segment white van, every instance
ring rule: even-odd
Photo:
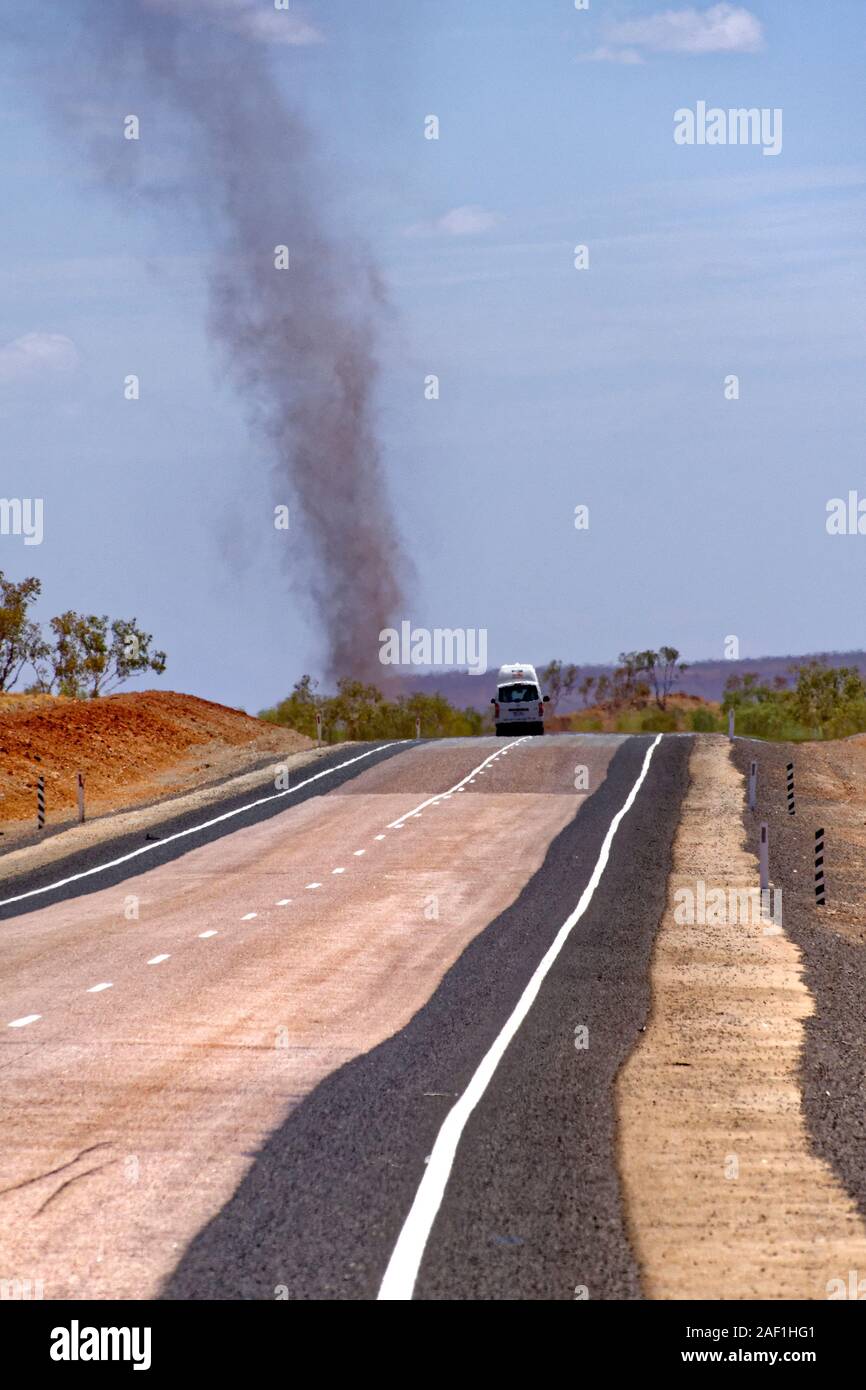
[[[544,732],[544,704],[549,702],[549,695],[541,696],[538,677],[534,667],[529,664],[511,664],[500,667],[497,679],[497,695],[491,699],[494,709],[495,730],[497,735],[532,734],[541,736]]]

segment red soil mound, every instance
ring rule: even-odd
[[[188,695],[171,692],[145,691],[80,701],[48,696],[0,695],[0,823],[35,817],[37,777],[44,776],[49,813],[75,805],[77,772],[84,772],[88,812],[109,810],[149,800],[242,771],[270,753],[298,751],[310,746],[309,740],[291,730],[276,728],[236,710]]]

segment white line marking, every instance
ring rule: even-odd
[[[312,882],[304,886],[309,890],[312,890],[320,888],[323,885],[319,882]]]
[[[394,741],[364,753],[316,774],[293,787],[258,799],[192,827],[173,833],[156,842],[148,843],[120,857],[47,885],[0,901],[0,908],[37,895],[49,892],[119,865],[174,841],[197,833],[257,807],[295,793],[313,782],[366,758],[382,752],[389,748],[397,745],[398,741]]]
[[[112,983],[108,982],[103,982],[88,988],[87,992],[96,993],[112,988]]]
[[[290,899],[284,899],[278,900],[275,905],[283,907],[289,905],[294,900]]]
[[[255,919],[258,916],[257,912],[250,912],[241,917],[241,921],[247,921]]]
[[[199,934],[199,939],[207,939],[214,936],[218,934],[216,930],[209,930]]]
[[[332,870],[332,874],[342,874],[346,871],[344,867],[339,867]]]
[[[435,794],[411,810],[402,815],[388,825],[386,829],[395,829],[402,828],[404,821],[411,817],[418,815],[424,809],[442,796],[451,795],[454,791],[465,791],[465,785],[474,780],[477,773],[489,764],[499,754],[492,754],[446,792]],[[513,741],[507,747],[513,747],[522,742],[529,736],[524,736]]]
[[[8,1024],[8,1027],[14,1028],[18,1028],[26,1026],[40,1019],[42,1016],[38,1014],[31,1014],[13,1021]]]
[[[376,841],[380,841],[385,839],[385,835],[383,834],[378,834],[374,837]]]
[[[170,958],[169,954],[160,954],[151,959],[146,963],[149,965],[157,965]]]
[[[361,849],[356,851],[355,850],[354,854],[356,857],[361,856],[365,854],[365,849]]]
[[[633,804],[647,774],[653,753],[663,736],[659,733],[646,753],[640,773],[622,807],[611,821],[591,876],[574,910],[562,925],[524,990],[515,1008],[473,1075],[465,1091],[447,1116],[437,1136],[414,1200],[390,1258],[378,1295],[378,1301],[410,1301],[429,1234],[443,1198],[461,1136],[469,1117],[483,1095],[501,1059],[537,996],[542,984],[574,927],[588,907],[608,862],[611,845],[619,825]]]

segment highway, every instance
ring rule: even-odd
[[[0,889],[0,1104],[5,1141],[0,1159],[0,1275],[44,1280],[46,1298],[386,1299],[639,1298],[641,1291],[617,1174],[613,1084],[647,1020],[651,942],[665,901],[671,846],[687,781],[690,738],[565,735],[546,739],[477,739],[349,747],[333,752],[280,797],[265,795],[166,830],[158,842],[103,846],[78,862],[52,867]]]

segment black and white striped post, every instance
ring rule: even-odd
[[[322,740],[322,715],[320,711],[316,711],[316,732],[317,744],[321,746]]]
[[[760,824],[759,858],[760,878],[760,887],[763,894],[769,890],[769,858],[768,835],[768,825],[765,821]]]
[[[757,761],[753,760],[750,763],[748,787],[748,808],[753,811],[756,809],[757,771]]]
[[[787,805],[788,815],[795,815],[794,776],[794,764],[791,762],[786,765],[786,783]]]
[[[85,819],[84,779],[83,773],[77,772],[77,793],[78,819],[79,823],[83,823]]]
[[[730,708],[728,714],[728,735],[729,741],[733,741],[734,737],[735,719],[734,709]]]
[[[815,831],[815,894],[816,906],[824,906],[826,902],[826,894],[824,872],[824,828]]]
[[[37,778],[37,827],[40,831],[44,829],[46,816],[45,805],[45,780],[43,776]]]

